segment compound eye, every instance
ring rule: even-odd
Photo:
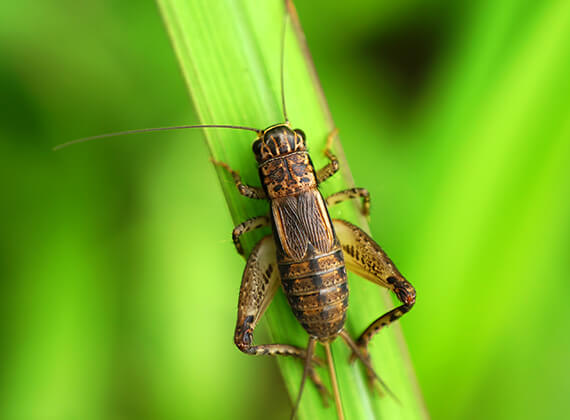
[[[252,149],[255,155],[258,156],[260,155],[262,140],[261,139],[257,139],[252,145]]]
[[[295,133],[299,135],[302,139],[304,144],[305,142],[306,144],[306,137],[304,131],[300,129],[294,129]]]

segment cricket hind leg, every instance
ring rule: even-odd
[[[239,350],[247,354],[256,355],[291,356],[305,360],[308,352],[302,348],[286,344],[271,344],[253,345],[253,332],[259,320],[271,302],[280,284],[279,271],[277,267],[275,243],[272,235],[268,235],[259,241],[250,254],[243,274],[239,297],[237,322],[234,337],[234,341]],[[323,365],[322,361],[313,354],[310,358],[312,363],[309,367],[308,375],[314,383],[326,405],[329,396],[328,392],[322,381],[313,367],[312,364]]]
[[[368,216],[370,212],[370,193],[364,188],[351,188],[349,189],[343,190],[333,194],[326,198],[326,203],[328,207],[335,205],[350,199],[358,198],[362,198],[362,207],[361,211],[364,216]]]
[[[230,173],[238,190],[240,194],[246,197],[253,199],[267,199],[267,196],[262,188],[248,185],[243,182],[239,173],[231,168],[227,163],[218,161],[211,159],[212,163],[217,166],[221,167]]]
[[[371,363],[370,355],[366,352],[363,352],[362,348],[353,340],[347,332],[343,330],[340,334],[342,338],[352,351],[351,361],[358,357],[365,366],[369,385],[372,388],[376,382],[397,402],[400,403],[399,399],[396,396],[388,386],[375,371]]]
[[[343,250],[347,269],[364,278],[393,292],[402,304],[384,314],[371,323],[356,341],[351,360],[358,356],[370,368],[368,346],[370,341],[381,329],[397,320],[411,309],[415,303],[416,295],[414,287],[402,276],[388,256],[384,252],[368,235],[355,225],[342,220],[334,219],[333,224]],[[369,377],[373,377],[373,373],[369,371]]]

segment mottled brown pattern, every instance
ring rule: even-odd
[[[272,299],[279,286],[279,274],[276,266],[275,253],[275,245],[272,237],[270,234],[259,242],[251,253],[244,271],[241,284],[238,307],[238,318],[237,322],[238,326],[243,325],[247,318],[251,317],[250,327],[254,328],[257,322],[262,315]]]
[[[288,154],[282,157],[277,157],[265,162],[259,166],[259,172],[264,186],[270,199],[289,196],[304,191],[316,188],[317,184],[316,177],[307,152],[303,151]]]
[[[284,262],[280,260],[278,255],[278,262],[283,288],[293,312],[301,324],[311,336],[315,336],[322,341],[326,341],[337,335],[344,325],[345,314],[348,304],[348,296],[347,275],[342,254],[337,243],[331,254],[322,256],[314,250],[307,261],[296,263]],[[300,271],[304,272],[302,276],[294,275]]]
[[[299,295],[309,294],[314,292],[315,284],[319,284],[321,288],[328,289],[329,287],[338,285],[338,275],[336,272],[340,269],[336,268],[321,274],[317,274],[306,277],[289,279],[285,278],[282,278],[282,284],[285,291],[290,294]]]
[[[368,235],[355,225],[342,220],[333,220],[335,230],[341,242],[348,268],[360,276],[392,291],[403,304],[389,311],[372,322],[360,336],[357,341],[360,352],[368,358],[368,343],[382,328],[397,320],[411,309],[415,303],[416,293],[414,288],[402,275],[379,245]],[[373,373],[368,371],[369,378],[373,380]]]
[[[300,311],[319,310],[328,306],[333,305],[342,301],[347,297],[348,290],[345,281],[340,285],[336,285],[326,288],[320,287],[317,291],[313,290],[312,292],[299,295],[295,295],[291,293],[287,293],[291,306],[295,309]]]
[[[351,269],[359,275],[384,287],[394,291],[394,284],[388,281],[388,278],[392,277],[402,282],[408,283],[395,266],[391,260],[377,243],[372,240],[372,238],[356,226],[348,222],[340,220],[335,220],[334,223],[336,232],[341,241],[345,258]]]
[[[380,247],[366,233],[348,222],[330,219],[327,207],[349,199],[363,198],[363,213],[368,214],[370,203],[369,192],[361,188],[353,188],[333,194],[325,202],[316,185],[336,173],[339,162],[331,152],[332,134],[328,139],[325,154],[331,162],[316,174],[307,151],[303,133],[299,130],[291,130],[286,123],[267,128],[254,143],[253,148],[258,164],[262,189],[243,184],[238,173],[225,164],[218,163],[232,174],[240,193],[253,198],[268,198],[271,208],[269,216],[256,217],[239,225],[234,229],[233,237],[236,248],[240,251],[239,237],[248,231],[262,227],[270,220],[274,234],[259,242],[250,255],[242,280],[238,308],[238,316],[234,339],[238,348],[245,353],[256,355],[287,355],[306,359],[304,375],[311,378],[323,396],[327,392],[309,361],[320,362],[313,352],[315,339],[327,345],[340,334],[348,342],[355,354],[365,365],[370,379],[378,378],[370,364],[367,347],[370,340],[381,328],[395,321],[412,308],[415,301],[415,289],[403,277]],[[349,295],[346,267],[365,278],[391,290],[403,304],[376,319],[361,335],[356,344],[344,330]],[[304,349],[285,344],[253,344],[253,332],[260,318],[272,299],[280,281],[293,313],[310,336],[308,353]]]
[[[308,276],[316,270],[319,271],[325,271],[344,266],[344,260],[342,250],[336,248],[324,255],[320,255],[318,259],[314,259],[312,258],[301,262],[281,261],[279,264],[279,268],[281,273],[282,279],[287,278],[298,278]],[[315,263],[318,267],[314,267]]]

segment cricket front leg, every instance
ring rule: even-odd
[[[403,304],[389,311],[372,322],[360,336],[356,343],[362,355],[369,360],[368,346],[371,339],[383,328],[396,321],[413,307],[416,297],[415,289],[401,274],[390,259],[372,238],[356,226],[346,221],[335,219],[333,224],[343,250],[347,269],[372,282],[393,292]],[[373,376],[369,371],[369,377]]]
[[[317,171],[317,179],[318,185],[324,181],[329,178],[336,173],[339,169],[339,163],[337,157],[331,152],[332,144],[334,138],[338,133],[338,129],[335,128],[328,136],[326,146],[323,153],[331,161],[326,166]]]
[[[217,166],[221,167],[230,173],[238,190],[240,194],[246,197],[253,199],[267,199],[266,194],[262,188],[248,185],[243,182],[238,172],[232,169],[229,165],[224,162],[217,161],[211,158],[212,163]]]
[[[280,285],[280,278],[276,260],[276,252],[274,239],[271,234],[259,241],[249,256],[242,280],[239,297],[237,322],[234,337],[234,341],[239,350],[247,354],[254,355],[291,356],[304,360],[306,359],[307,353],[305,349],[287,344],[269,344],[253,345],[253,332],[259,320],[269,305]],[[314,369],[311,364],[308,372],[309,376],[315,384],[321,395],[326,405],[328,401],[328,391]],[[324,364],[318,357],[312,356],[313,363]]]
[[[351,199],[358,198],[362,198],[362,207],[361,212],[364,216],[368,216],[370,212],[370,195],[368,191],[364,188],[352,188],[340,191],[331,195],[326,199],[327,207],[331,207],[332,206]]]

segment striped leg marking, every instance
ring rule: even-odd
[[[272,300],[280,284],[280,278],[276,260],[276,250],[273,235],[268,235],[259,241],[249,256],[243,276],[239,294],[237,322],[234,337],[234,342],[240,351],[250,355],[292,356],[305,360],[307,355],[306,350],[295,346],[284,344],[275,344],[253,345],[253,332],[257,324]],[[311,365],[308,374],[317,387],[326,403],[328,392],[313,367]],[[313,363],[321,365],[324,363],[316,356],[312,356]]]
[[[324,152],[325,155],[331,162],[317,172],[317,179],[318,185],[324,181],[329,178],[336,173],[339,169],[339,163],[337,157],[330,151],[332,147],[332,143],[334,139],[338,133],[338,129],[335,128],[329,135],[327,138],[327,143]]]
[[[388,256],[384,252],[368,235],[355,225],[345,221],[334,219],[333,224],[343,250],[346,266],[351,271],[364,278],[390,290],[398,297],[402,304],[383,315],[370,324],[357,340],[357,344],[363,356],[369,359],[368,345],[373,336],[377,334],[382,328],[397,320],[411,309],[415,302],[416,292],[412,285],[402,276]],[[374,376],[369,371],[369,377]]]
[[[370,195],[368,191],[364,188],[351,188],[333,194],[326,198],[326,202],[329,207],[340,203],[350,199],[358,198],[362,198],[362,209],[361,211],[364,216],[368,216],[370,212]]]
[[[243,183],[240,176],[238,172],[234,170],[227,164],[223,162],[218,161],[211,159],[212,163],[217,166],[221,167],[230,173],[238,190],[240,194],[246,197],[253,199],[267,199],[266,195],[262,188],[248,185]]]
[[[247,220],[243,222],[234,228],[232,232],[232,237],[235,247],[237,251],[240,255],[244,255],[243,247],[242,246],[240,240],[241,235],[251,231],[265,226],[269,226],[271,222],[269,216],[259,216]]]

